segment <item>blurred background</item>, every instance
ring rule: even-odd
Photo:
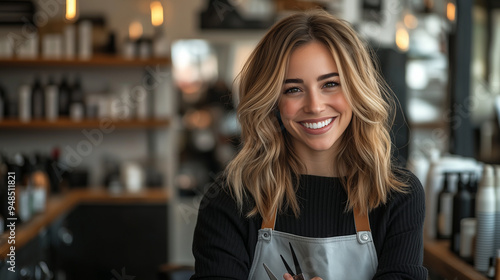
[[[127,279],[124,275],[145,279],[155,279],[169,271],[192,266],[191,242],[200,201],[204,191],[237,151],[239,143],[239,126],[236,119],[237,84],[234,80],[251,51],[274,22],[297,11],[319,7],[350,22],[371,47],[385,79],[397,98],[399,104],[391,134],[396,162],[413,170],[423,183],[431,210],[426,228],[429,238],[435,238],[435,201],[443,187],[442,181],[450,165],[454,172],[479,172],[483,164],[500,164],[499,118],[500,112],[500,2],[493,0],[252,0],[52,0],[0,1],[0,231],[0,279]],[[10,272],[12,252],[8,242],[12,232],[9,218],[16,218],[15,272]],[[15,207],[10,203],[11,191],[15,192]]]

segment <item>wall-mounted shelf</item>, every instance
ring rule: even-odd
[[[31,66],[42,66],[59,67],[64,66],[69,67],[73,66],[77,67],[86,66],[99,66],[122,67],[130,67],[154,65],[171,65],[171,58],[129,59],[114,55],[109,55],[97,54],[88,59],[85,60],[76,58],[74,59],[50,59],[38,58],[30,59],[8,58],[10,59],[0,58],[0,67],[5,67],[18,66],[22,67]]]
[[[167,127],[170,123],[170,119],[158,119],[136,120],[115,120],[108,118],[104,118],[102,119],[88,119],[80,121],[73,121],[69,119],[59,119],[55,121],[39,120],[33,120],[29,122],[22,122],[16,119],[6,119],[0,121],[0,129],[70,129],[93,128],[100,128],[98,127],[111,128],[113,127],[122,129],[137,128],[156,128]]]

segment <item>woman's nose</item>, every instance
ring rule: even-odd
[[[304,107],[304,111],[308,113],[315,114],[322,112],[325,108],[324,100],[323,99],[321,93],[316,90],[310,90],[307,95],[306,99],[306,103]]]

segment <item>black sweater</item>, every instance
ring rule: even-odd
[[[190,279],[237,279],[246,280],[253,261],[258,232],[263,222],[261,216],[249,219],[243,216],[253,203],[249,202],[244,209],[243,214],[239,213],[235,202],[219,181],[211,187],[205,195],[200,205],[196,228],[194,233],[193,252],[195,259],[195,275]],[[379,263],[376,274],[373,279],[427,279],[427,270],[422,266],[423,256],[423,228],[425,200],[423,188],[417,178],[409,172],[398,172],[398,176],[408,183],[407,193],[391,193],[387,203],[370,212],[369,216],[370,224]],[[301,175],[297,195],[300,205],[300,217],[296,218],[290,211],[277,216],[275,230],[308,237],[330,237],[356,234],[352,211],[345,212],[347,195],[341,184],[340,179],[308,175]]]

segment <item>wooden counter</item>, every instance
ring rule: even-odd
[[[79,204],[86,203],[104,203],[108,204],[139,203],[166,203],[169,198],[167,190],[163,189],[146,189],[140,192],[134,193],[130,193],[124,192],[115,194],[103,189],[88,188],[86,189],[75,189],[63,194],[57,195],[53,195],[49,198],[47,206],[44,212],[33,216],[32,219],[25,223],[16,222],[15,239],[16,250],[22,247],[39,233],[44,228],[50,224],[58,217],[68,212]],[[0,236],[0,259],[4,259],[9,251],[11,245],[8,244],[9,230]],[[6,219],[5,223],[10,223]]]
[[[449,250],[450,243],[449,241],[441,240],[425,240],[424,245],[424,266],[433,271],[444,278],[452,280],[489,280],[487,277],[475,270],[472,266],[461,259]]]

